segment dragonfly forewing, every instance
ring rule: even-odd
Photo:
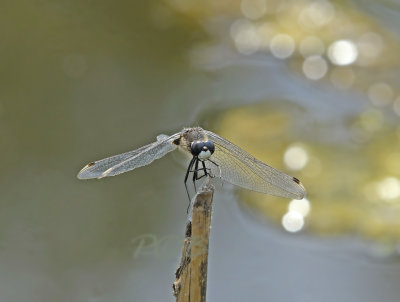
[[[78,174],[78,178],[83,179],[100,178],[110,176],[114,176],[149,164],[155,160],[164,156],[175,149],[177,145],[173,144],[173,140],[180,136],[177,133],[171,136],[161,135],[157,137],[157,141],[142,147],[138,149],[117,155],[93,162],[85,166]]]
[[[208,166],[215,177],[220,175],[223,180],[238,186],[255,191],[288,198],[302,199],[305,195],[305,189],[297,179],[267,165],[232,143],[210,131],[205,131],[207,135],[215,144],[215,151],[211,159],[219,166],[209,163]]]

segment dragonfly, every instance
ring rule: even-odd
[[[196,181],[206,176],[212,178],[217,177],[224,181],[249,190],[281,197],[295,199],[303,199],[306,194],[305,188],[297,178],[288,175],[264,163],[231,142],[210,131],[205,130],[199,127],[185,128],[181,131],[170,136],[162,134],[158,136],[156,141],[132,151],[91,162],[84,167],[76,176],[80,179],[100,178],[117,175],[147,165],[173,151],[179,149],[191,156],[186,172],[184,180],[186,191],[190,200],[187,184],[190,173],[192,173],[192,179],[194,186]]]

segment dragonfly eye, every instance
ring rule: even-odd
[[[205,142],[205,145],[207,148],[211,153],[212,154],[214,153],[215,149],[214,143],[211,141],[209,140]]]
[[[192,155],[197,156],[199,155],[202,150],[203,152],[203,148],[205,145],[205,143],[200,141],[194,141],[196,142],[192,142],[191,147],[191,151]]]

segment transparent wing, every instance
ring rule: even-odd
[[[150,164],[153,161],[162,157],[177,148],[175,144],[173,144],[173,140],[179,137],[180,133],[178,133],[171,136],[159,135],[156,142],[149,144],[138,149],[121,154],[110,157],[90,163],[83,168],[76,176],[80,179],[100,178],[108,176],[114,176],[134,169],[143,166]]]
[[[217,167],[211,163],[208,164],[208,167],[215,176],[219,176],[224,180],[235,185],[248,189],[259,192],[288,198],[301,199],[306,195],[305,189],[297,179],[286,174],[267,165],[232,143],[212,132],[204,130],[210,140],[214,142],[215,150],[210,159],[220,166]]]

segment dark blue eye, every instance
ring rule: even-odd
[[[191,151],[192,155],[197,156],[198,156],[203,149],[203,148],[205,144],[205,143],[200,141],[196,141],[191,144]]]
[[[211,153],[212,154],[214,153],[215,149],[214,143],[213,142],[209,140],[210,141],[207,141],[204,143],[207,148]]]

